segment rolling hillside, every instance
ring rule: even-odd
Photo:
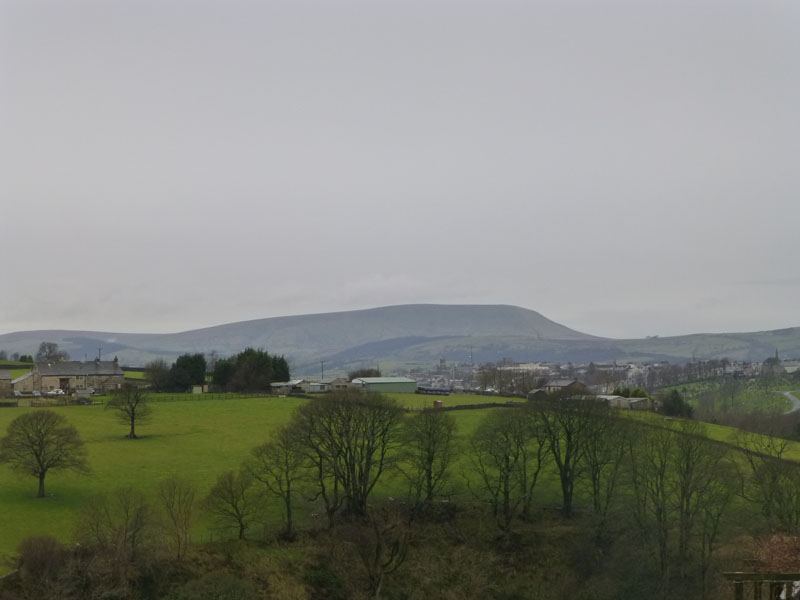
[[[534,311],[508,305],[402,305],[355,311],[259,319],[170,334],[132,334],[108,332],[48,330],[20,332],[0,335],[0,348],[9,352],[34,353],[42,340],[56,342],[74,358],[95,357],[100,346],[104,357],[116,355],[124,365],[142,365],[156,357],[172,360],[181,353],[215,351],[224,356],[248,347],[261,348],[287,356],[295,373],[316,372],[322,360],[330,373],[366,364],[427,365],[444,358],[450,361],[494,362],[506,357],[519,361],[549,360],[553,361],[666,360],[677,362],[698,358],[727,357],[733,359],[762,360],[777,350],[785,357],[800,356],[800,328],[751,333],[705,334],[637,340],[617,340],[592,336],[565,327]]]

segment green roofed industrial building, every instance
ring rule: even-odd
[[[402,377],[364,377],[351,380],[351,386],[360,388],[370,392],[391,393],[415,393],[417,388],[417,382],[413,379]]]

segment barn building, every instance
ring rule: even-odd
[[[364,377],[351,380],[351,387],[371,392],[390,393],[415,393],[417,389],[417,382],[413,379],[402,377]]]
[[[6,370],[0,370],[0,398],[12,396],[11,376],[10,371]]]

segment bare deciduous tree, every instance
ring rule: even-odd
[[[20,415],[9,424],[6,437],[0,440],[0,462],[8,462],[14,470],[39,478],[37,497],[41,498],[45,496],[45,477],[51,469],[71,469],[86,472],[88,468],[85,447],[76,429],[68,424],[64,417],[50,410],[38,410]]]
[[[628,442],[627,438],[631,430],[630,424],[622,421],[615,415],[609,412],[600,415],[589,425],[589,429],[583,441],[586,480],[590,488],[594,514],[599,520],[602,529],[616,491],[623,465],[627,456]]]
[[[425,411],[408,419],[405,423],[402,458],[403,462],[401,470],[408,480],[414,500],[419,503],[430,503],[434,498],[443,494],[447,485],[456,448],[456,423],[452,416],[443,411],[434,409]]]
[[[83,507],[78,519],[75,537],[82,545],[92,548],[111,560],[117,573],[127,564],[135,561],[142,555],[143,549],[153,541],[154,526],[152,510],[143,493],[133,488],[126,487],[117,489],[109,495],[101,494],[90,499]]]
[[[633,512],[645,545],[654,548],[654,552],[662,579],[662,589],[667,590],[669,574],[669,535],[671,528],[669,498],[672,492],[671,468],[675,442],[675,436],[672,428],[637,426],[637,430],[630,442],[631,476],[634,501]]]
[[[124,384],[111,398],[106,405],[105,409],[111,409],[115,410],[120,421],[130,427],[127,437],[131,439],[138,439],[135,430],[136,423],[140,424],[149,420],[152,415],[152,409],[148,401],[147,396],[140,387],[133,384]]]
[[[36,362],[60,362],[69,360],[69,355],[66,351],[60,350],[58,344],[53,342],[41,342],[36,355]]]
[[[170,386],[170,367],[165,360],[160,357],[149,362],[145,366],[144,375],[145,379],[148,383],[150,389],[154,392],[161,392],[167,390]]]
[[[549,443],[549,449],[558,472],[562,494],[562,514],[566,517],[571,517],[575,485],[581,474],[581,469],[587,448],[587,439],[596,434],[593,427],[596,420],[607,417],[609,409],[607,404],[592,398],[557,396],[542,400],[534,401],[534,409],[538,414]]]
[[[387,575],[394,573],[406,560],[410,542],[410,522],[402,511],[391,505],[383,505],[368,516],[368,526],[358,522],[351,524],[338,534],[344,540],[354,548],[366,573],[369,593],[375,599],[380,598],[383,585]]]
[[[157,496],[161,511],[162,530],[166,533],[177,559],[181,560],[185,555],[190,543],[190,531],[195,519],[195,488],[187,481],[174,475],[158,483]]]
[[[711,566],[714,552],[724,516],[730,507],[735,494],[735,490],[740,486],[739,478],[736,470],[729,461],[721,465],[714,478],[707,483],[704,492],[704,500],[699,509],[700,528],[700,558],[701,596],[704,600],[708,594],[708,576]]]
[[[253,449],[251,457],[245,463],[245,469],[249,475],[264,485],[267,493],[280,498],[283,504],[283,515],[285,528],[282,534],[285,539],[294,539],[295,535],[293,512],[294,500],[297,484],[305,475],[306,456],[296,429],[288,428],[283,428],[274,432],[270,441]]]
[[[524,409],[504,408],[490,413],[476,430],[471,443],[472,451],[473,471],[478,475],[480,495],[487,499],[498,526],[505,533],[510,533],[513,518],[521,508],[524,520],[529,518],[535,486],[548,453],[547,449],[548,441],[544,431],[539,428],[541,424],[535,411]]]
[[[345,513],[355,516],[364,516],[367,512],[367,501],[377,482],[394,460],[394,451],[399,440],[399,425],[402,413],[396,403],[380,394],[348,391],[328,394],[325,398],[310,401],[299,409],[292,426],[297,430],[307,455],[314,465],[321,494],[325,499],[327,509],[331,518],[331,509],[342,501]]]
[[[800,467],[795,463],[783,459],[789,449],[789,442],[776,436],[764,434],[740,432],[737,437],[737,444],[744,448],[752,476],[744,490],[745,496],[760,508],[771,527],[784,533],[793,534],[800,532]]]
[[[691,421],[684,421],[663,426],[639,426],[631,447],[632,481],[635,501],[634,513],[645,541],[654,551],[662,578],[662,588],[666,596],[670,583],[672,562],[670,553],[672,532],[677,532],[676,544],[680,582],[688,581],[689,567],[696,562],[692,556],[692,548],[699,537],[701,577],[705,576],[712,556],[721,518],[728,507],[735,483],[726,450],[721,444],[708,439],[704,424]]]
[[[719,486],[728,482],[719,480],[723,472],[726,453],[722,446],[709,440],[705,424],[693,421],[682,421],[677,429],[674,462],[674,490],[671,496],[671,501],[677,513],[678,529],[678,559],[681,576],[685,579],[690,562],[690,546],[696,525],[696,521],[703,512],[710,510],[715,511],[720,508],[709,504],[717,504],[721,497],[711,493],[720,491]]]
[[[227,471],[221,474],[203,502],[203,506],[216,520],[220,527],[237,529],[239,539],[244,539],[246,531],[251,524],[258,510],[258,503],[252,489],[253,479],[249,476],[240,472]]]
[[[542,470],[550,456],[549,441],[544,425],[537,413],[528,406],[521,410],[518,419],[518,425],[514,430],[515,440],[520,449],[520,459],[516,475],[522,495],[522,505],[521,518],[526,521],[530,520],[535,488]]]

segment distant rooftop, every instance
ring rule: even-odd
[[[579,383],[576,379],[558,379],[547,382],[544,387],[567,387],[574,384]]]
[[[34,368],[41,376],[71,376],[94,375],[125,375],[117,361],[95,361],[68,361],[48,363],[46,362],[36,362]]]
[[[362,378],[357,378],[352,380],[353,383],[375,384],[386,383],[416,383],[416,381],[412,379],[404,377],[366,377]]]
[[[29,371],[23,375],[13,380],[12,379],[12,384],[16,384],[21,382],[27,379],[33,375],[33,373]]]

